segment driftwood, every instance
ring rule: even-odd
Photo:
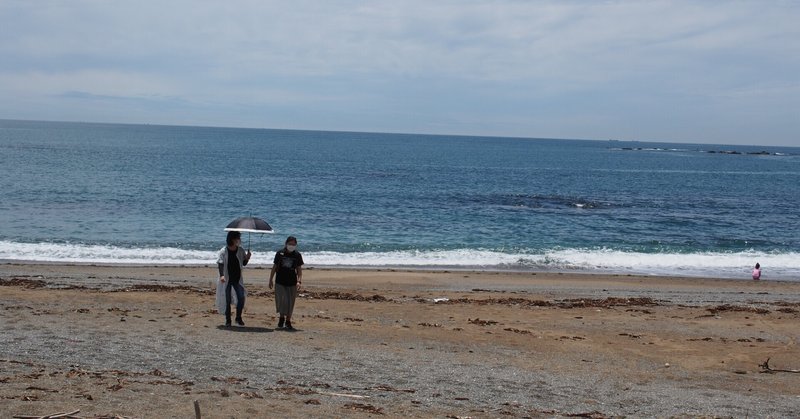
[[[81,411],[76,409],[75,411],[67,413],[66,412],[62,413],[57,413],[48,415],[40,416],[20,415],[16,415],[12,418],[19,419],[79,419],[81,418],[75,415]]]
[[[42,416],[24,415],[16,415],[12,417],[15,419],[86,419],[85,417],[76,415],[81,411],[76,409],[75,411],[66,413],[58,413],[47,415]],[[105,415],[103,416],[94,416],[90,419],[133,419],[127,416],[112,415],[114,416]]]
[[[769,362],[770,358],[767,358],[764,362],[764,363],[758,365],[762,368],[761,372],[766,373],[784,372],[791,373],[800,373],[800,370],[796,369],[778,369],[772,368],[769,366]]]

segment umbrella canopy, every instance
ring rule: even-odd
[[[225,231],[235,231],[253,233],[274,233],[274,231],[270,225],[265,221],[259,218],[253,217],[241,217],[232,221],[226,226]]]

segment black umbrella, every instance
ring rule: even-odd
[[[225,231],[231,231],[248,232],[248,250],[250,247],[250,233],[274,233],[274,231],[268,223],[262,219],[254,217],[241,217],[232,221],[226,226]]]

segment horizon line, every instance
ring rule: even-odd
[[[688,142],[676,140],[635,140],[610,138],[608,139],[572,138],[528,137],[500,135],[452,134],[443,134],[406,132],[376,131],[342,130],[309,129],[293,128],[248,127],[244,126],[189,125],[185,124],[149,123],[117,122],[81,121],[8,118],[0,117],[0,121],[19,122],[32,122],[101,125],[151,126],[160,127],[194,128],[230,129],[253,130],[265,130],[311,132],[353,133],[354,134],[382,134],[406,136],[457,137],[476,138],[494,138],[503,139],[536,140],[577,141],[598,142],[658,143],[666,144],[709,145],[732,147],[766,147],[789,148],[800,148],[800,146],[776,145],[736,144],[724,144],[696,142]]]

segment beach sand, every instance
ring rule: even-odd
[[[194,418],[196,399],[203,417],[570,417],[797,417],[800,413],[800,374],[782,371],[765,372],[764,361],[773,369],[800,370],[800,282],[540,273],[307,269],[295,314],[295,332],[276,330],[273,294],[266,288],[267,268],[245,270],[248,293],[244,328],[222,328],[224,318],[214,310],[215,267],[144,267],[5,264],[0,265],[0,416],[42,415],[79,410],[81,417]]]

